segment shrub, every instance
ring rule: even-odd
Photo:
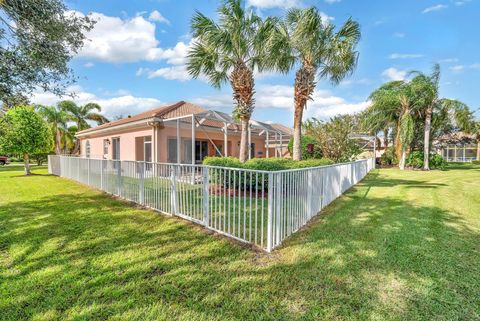
[[[301,156],[302,160],[311,159],[317,159],[322,157],[322,153],[318,143],[313,137],[306,135],[302,135],[300,145],[301,143]],[[293,156],[293,138],[291,138],[288,144],[288,148],[289,154]],[[311,154],[308,150],[308,146],[309,144],[313,144],[313,151]]]
[[[413,151],[408,157],[406,163],[407,166],[414,168],[422,168],[424,164],[424,155],[423,151]],[[429,162],[430,168],[435,169],[444,169],[446,165],[446,162],[442,156],[434,153],[429,154]]]
[[[220,157],[215,156],[211,157],[206,157],[203,161],[203,165],[214,166],[224,167],[231,168],[242,168],[244,167],[242,163],[240,162],[238,158],[232,157]]]
[[[424,163],[423,159],[424,155],[423,152],[419,151],[412,151],[408,156],[406,161],[406,165],[410,167],[417,168],[422,168]]]
[[[397,161],[395,152],[393,147],[388,147],[385,151],[380,158],[380,164],[383,165],[394,165],[398,164],[398,161]]]
[[[442,170],[446,167],[447,163],[446,161],[441,155],[437,154],[431,154],[429,158],[429,164],[431,168],[435,168],[442,169]]]
[[[480,165],[480,160],[474,160],[476,161],[472,161],[472,164],[476,165]]]
[[[335,162],[331,160],[326,158],[323,158],[319,159],[314,159],[304,160],[296,162],[292,162],[292,167],[290,168],[303,168],[316,167],[335,164],[333,163]]]
[[[300,168],[316,167],[333,164],[334,162],[328,159],[315,159],[296,161],[290,159],[270,158],[254,158],[242,164],[237,158],[231,157],[206,157],[203,162],[204,165],[212,166],[216,166],[228,168],[239,168],[263,171],[276,171]],[[264,177],[263,183],[264,188],[268,188],[268,175],[245,174],[245,172],[237,171],[230,171],[228,178],[223,177],[221,171],[211,170],[211,177],[220,182],[230,182],[230,186],[242,189],[246,186],[248,190],[250,183],[254,187],[257,183],[257,176],[259,189],[262,183],[261,178]]]

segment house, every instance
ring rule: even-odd
[[[462,132],[455,132],[453,133],[443,135],[433,142],[434,150],[440,155],[445,158],[447,162],[469,162],[477,160],[480,160],[480,141],[476,135]]]
[[[208,110],[191,103],[181,101],[176,103],[167,105],[132,116],[78,132],[76,136],[80,141],[80,152],[83,157],[121,160],[169,163],[200,164],[206,156],[239,156],[241,131],[239,123],[229,115],[218,111]],[[289,157],[287,145],[291,135],[291,129],[279,124],[268,124],[251,120],[247,132],[249,144],[249,158],[278,157]]]

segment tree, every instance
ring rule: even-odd
[[[397,158],[400,159],[401,148],[399,127],[402,110],[399,98],[405,85],[405,81],[392,81],[384,84],[370,94],[369,99],[372,103],[365,111],[362,115],[362,124],[368,131],[377,132],[381,130],[387,133],[391,127],[394,136],[394,146]]]
[[[213,87],[218,88],[228,81],[231,86],[235,103],[234,116],[240,120],[241,124],[240,161],[245,162],[248,156],[248,128],[250,119],[254,109],[254,70],[264,71],[268,57],[266,46],[274,24],[273,19],[268,18],[264,21],[250,10],[245,10],[240,0],[225,0],[218,9],[219,17],[218,23],[199,12],[195,13],[191,21],[191,28],[194,39],[193,44],[188,54],[187,70],[193,78],[197,78],[201,75],[205,76]]]
[[[294,131],[293,138],[294,142],[293,153],[293,160],[301,160],[301,140],[303,112],[307,105],[307,101],[311,100],[316,86],[316,78],[328,78],[333,84],[337,84],[344,78],[352,73],[358,60],[358,53],[355,49],[360,37],[360,28],[358,23],[350,19],[336,32],[334,25],[322,19],[321,13],[314,7],[306,9],[292,9],[288,11],[284,22],[278,23],[269,48],[271,63],[283,71],[296,64],[300,67],[295,74],[294,95]]]
[[[66,112],[58,107],[52,106],[46,106],[40,105],[36,108],[42,116],[49,125],[54,136],[55,154],[59,155],[61,152],[62,138],[67,127],[68,116]]]
[[[333,117],[328,121],[324,121],[313,118],[306,121],[303,126],[304,127],[305,134],[314,138],[317,146],[320,150],[322,156],[337,162],[344,162],[352,160],[355,156],[359,155],[362,151],[360,147],[352,137],[355,133],[358,126],[358,120],[356,116],[350,115],[339,115],[334,117]]]
[[[5,108],[17,105],[19,97],[26,97],[37,87],[59,94],[64,93],[67,86],[75,80],[72,71],[68,66],[69,60],[77,53],[84,43],[85,37],[84,33],[92,28],[94,23],[88,16],[84,17],[69,11],[61,0],[1,0],[0,5],[0,100]],[[18,100],[15,104],[8,103],[13,100]]]
[[[429,75],[416,71],[410,72],[416,76],[410,82],[412,87],[414,87],[416,104],[422,109],[422,115],[424,119],[424,130],[423,141],[424,157],[423,170],[429,170],[429,161],[430,147],[432,139],[432,134],[439,130],[444,131],[449,128],[455,127],[458,129],[470,132],[473,128],[473,117],[467,105],[457,100],[444,98],[439,97],[440,65],[435,63],[432,73]],[[436,119],[435,125],[432,122]]]
[[[67,100],[58,103],[58,108],[66,113],[68,120],[75,122],[78,131],[90,128],[88,121],[93,121],[100,125],[108,122],[107,118],[97,112],[101,112],[101,108],[98,104],[94,103],[89,103],[82,106],[78,106],[75,102]],[[73,153],[74,154],[78,153],[80,146],[78,141],[76,141]]]
[[[0,124],[0,149],[4,152],[10,154],[22,155],[24,160],[25,175],[30,175],[29,157],[33,154],[48,153],[52,149],[53,141],[51,130],[39,114],[35,112],[34,108],[29,106],[21,106],[13,108],[6,112]]]

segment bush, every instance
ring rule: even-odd
[[[211,166],[215,166],[231,168],[243,168],[243,164],[240,162],[238,158],[232,157],[220,157],[214,156],[212,157],[206,157],[203,161],[203,165]]]
[[[476,165],[480,165],[480,160],[474,160],[476,161],[472,161],[472,164]]]
[[[203,162],[204,165],[212,166],[216,166],[228,168],[237,168],[264,171],[276,171],[300,168],[316,167],[333,164],[334,162],[328,159],[315,159],[296,161],[290,159],[270,158],[254,158],[242,164],[237,158],[231,157],[206,157]],[[230,182],[230,186],[235,186],[241,189],[243,189],[246,185],[248,190],[250,183],[254,187],[257,183],[257,175],[253,174],[249,174],[245,175],[245,172],[237,171],[231,171],[227,179],[221,175],[224,175],[219,171],[212,170],[211,175],[214,179],[223,182]],[[261,178],[264,177],[263,183],[264,189],[268,188],[268,175],[258,174],[258,185],[260,189],[262,183]]]
[[[301,156],[302,160],[311,159],[318,159],[322,157],[322,153],[319,146],[318,142],[312,137],[307,135],[302,135],[300,145],[301,143]],[[288,144],[288,148],[289,154],[293,156],[293,138],[291,138]],[[309,144],[313,144],[313,151],[311,154],[308,150],[308,146]]]
[[[380,164],[385,166],[385,165],[389,166],[390,165],[394,165],[398,164],[398,163],[395,152],[393,147],[388,147],[385,151],[380,158]]]
[[[424,164],[424,155],[423,151],[413,151],[408,157],[406,163],[407,166],[414,168],[422,168]],[[429,164],[431,169],[444,169],[447,163],[446,162],[444,158],[440,155],[433,153],[432,152],[429,156]]]

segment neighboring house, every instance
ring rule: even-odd
[[[464,132],[457,132],[448,134],[441,137],[437,140],[433,142],[433,146],[437,153],[441,155],[445,158],[447,162],[470,162],[476,160],[480,160],[480,142],[477,138],[476,135],[463,133]]]
[[[221,112],[208,110],[187,102],[181,101],[174,104],[167,105],[132,116],[81,131],[76,134],[81,143],[81,156],[85,157],[109,159],[166,163],[175,163],[196,164],[201,163],[205,157],[217,155],[238,157],[240,148],[240,124],[227,114]],[[249,128],[250,157],[289,157],[287,145],[291,135],[291,129],[279,124],[268,124],[252,120]]]

